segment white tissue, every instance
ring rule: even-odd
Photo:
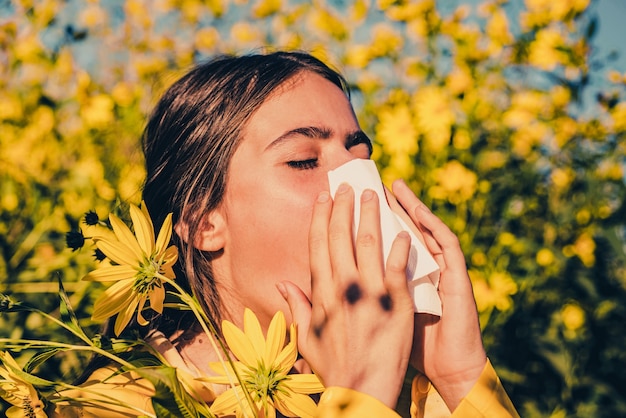
[[[348,183],[355,191],[353,234],[356,236],[360,213],[360,196],[365,189],[370,189],[376,192],[380,203],[381,227],[383,242],[383,253],[385,262],[389,254],[393,240],[401,230],[407,231],[411,237],[411,248],[407,273],[409,288],[413,295],[415,312],[432,314],[440,317],[442,312],[441,303],[437,290],[440,274],[439,267],[430,253],[401,218],[392,211],[387,202],[382,182],[374,161],[362,159],[356,159],[328,172],[330,192],[333,197],[340,183]]]

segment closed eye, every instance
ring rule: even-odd
[[[295,169],[302,170],[312,169],[318,167],[318,161],[317,157],[312,159],[293,161],[288,161],[287,164],[290,167]]]

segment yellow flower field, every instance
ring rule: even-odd
[[[146,116],[160,93],[193,63],[220,53],[242,53],[264,49],[304,49],[339,69],[351,83],[352,99],[362,127],[374,141],[374,156],[385,182],[401,177],[459,235],[474,285],[487,351],[522,417],[609,417],[626,415],[625,378],[621,365],[626,364],[626,336],[622,331],[626,317],[626,73],[611,67],[613,61],[595,53],[596,0],[486,0],[468,3],[419,0],[296,1],[292,0],[93,0],[11,0],[0,7],[0,292],[56,316],[63,315],[56,292],[61,278],[81,326],[97,333],[101,310],[120,308],[104,303],[107,285],[79,280],[97,265],[88,247],[73,251],[65,246],[65,233],[86,227],[80,217],[88,211],[135,223],[135,234],[124,230],[115,242],[137,249],[129,263],[160,256],[166,278],[175,257],[160,241],[146,235],[139,205],[144,174],[140,138]],[[0,338],[64,341],[68,335],[35,313],[7,314],[4,297],[0,302]],[[88,356],[69,351],[42,362],[36,373],[50,381],[79,375]],[[137,296],[115,331],[123,329],[138,305],[161,309],[160,279],[150,275],[149,289]],[[34,354],[28,350],[12,354],[21,366]],[[16,380],[15,393],[30,393],[29,383]],[[286,408],[285,404],[255,405],[261,409]],[[0,412],[13,411],[16,403],[4,403]]]

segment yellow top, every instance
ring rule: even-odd
[[[419,374],[413,379],[411,394],[412,401],[410,413],[412,418],[428,418],[451,417],[475,418],[484,417],[495,418],[520,417],[505,391],[490,362],[488,360],[476,384],[455,410],[452,414],[440,396],[424,375]],[[372,416],[383,418],[401,417],[398,414],[373,397],[349,389],[337,387],[330,387],[324,392],[319,403],[319,416],[326,418],[342,418]]]
[[[56,404],[56,410],[50,414],[52,418],[123,418],[155,415],[151,400],[156,391],[151,383],[133,372],[117,373],[120,371],[111,366],[97,369],[82,386],[80,390],[64,391],[60,395],[74,400]],[[481,417],[494,418],[519,417],[489,360],[488,360],[476,384],[452,414],[441,397],[424,374],[418,374],[412,380],[410,414],[412,418],[429,418],[450,417],[477,418]],[[318,415],[324,418],[338,418],[375,417],[385,418],[400,417],[397,413],[375,398],[350,389],[339,387],[330,387],[325,390],[319,402]],[[149,343],[160,352],[172,367],[176,367],[178,376],[190,394],[209,403],[215,399],[215,394],[210,387],[194,379],[200,374],[193,367],[187,364],[178,351],[164,335],[156,332],[149,339]],[[121,402],[127,405],[132,405],[133,409],[114,403]]]
[[[58,406],[52,417],[117,418],[136,417],[153,414],[151,398],[155,390],[149,382],[132,373],[116,374],[114,368],[102,368],[93,373],[89,380],[82,385],[83,391],[64,392],[63,396],[74,397],[77,401]],[[413,379],[411,395],[412,399],[411,418],[465,417],[470,418],[486,417],[490,418],[519,417],[489,360],[476,384],[452,414],[425,375],[418,375]],[[373,397],[350,389],[338,387],[330,387],[324,392],[319,403],[319,416],[326,418],[343,418],[373,416],[383,418],[401,416]],[[111,404],[110,400],[119,400],[138,408],[134,410]]]

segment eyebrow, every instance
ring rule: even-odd
[[[271,142],[264,150],[267,150],[281,146],[285,141],[297,136],[303,136],[307,138],[318,139],[327,139],[331,137],[333,133],[332,129],[326,127],[310,126],[300,127],[287,131]],[[349,148],[355,145],[362,143],[366,144],[371,155],[372,149],[372,143],[368,136],[361,130],[357,130],[346,135],[346,146]]]
[[[266,150],[278,147],[287,140],[292,138],[296,136],[302,136],[313,139],[317,138],[322,139],[327,139],[331,137],[333,133],[332,129],[324,127],[310,126],[305,127],[300,127],[287,131],[271,142],[265,149]]]

